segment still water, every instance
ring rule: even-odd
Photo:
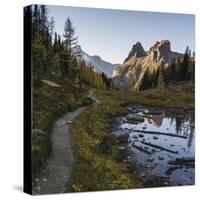
[[[128,159],[135,164],[137,172],[142,179],[146,180],[156,178],[163,180],[163,185],[190,185],[194,184],[195,172],[194,166],[195,160],[195,138],[194,117],[194,113],[174,110],[170,111],[156,108],[145,108],[141,106],[128,106],[129,113],[144,119],[139,121],[128,121],[125,115],[117,119],[117,127],[113,133],[114,134],[128,134],[129,136],[127,143],[129,154]],[[144,110],[148,111],[148,114],[144,114]]]

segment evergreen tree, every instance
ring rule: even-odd
[[[180,70],[180,79],[181,81],[186,80],[188,79],[188,75],[190,62],[190,51],[188,46],[187,45],[185,52],[183,59],[183,60]]]
[[[63,33],[65,48],[67,49],[69,56],[69,60],[73,54],[73,50],[76,45],[77,45],[78,41],[78,37],[75,37],[75,28],[73,26],[71,19],[68,17],[65,23],[64,30],[64,35]]]
[[[146,71],[145,71],[143,76],[140,82],[139,90],[145,90],[151,87],[152,86],[151,75],[147,67]]]
[[[164,87],[165,85],[164,81],[164,77],[162,68],[159,69],[158,78],[158,82],[157,87],[160,89]]]
[[[49,28],[51,40],[53,39],[53,35],[55,27],[55,22],[53,17],[51,17],[51,19],[49,23]]]

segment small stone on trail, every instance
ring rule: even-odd
[[[48,180],[45,178],[41,179],[46,182]]]
[[[140,174],[141,177],[145,177],[145,174],[143,173]]]

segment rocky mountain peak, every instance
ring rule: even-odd
[[[167,63],[171,62],[171,55],[170,57],[171,52],[170,41],[168,40],[163,40],[159,42],[158,41],[149,49],[149,53],[151,61],[158,62],[162,60],[163,61]]]
[[[183,57],[183,54],[176,52],[171,51],[171,45],[169,40],[160,40],[162,41],[158,41],[146,52],[145,52],[140,42],[138,42],[134,44],[128,56],[125,60],[123,64],[118,66],[113,70],[113,74],[112,74],[114,85],[120,89],[125,89],[126,90],[131,84],[134,85],[134,88],[137,89],[143,77],[145,72],[147,69],[151,72],[158,69],[158,68],[162,66],[166,67],[170,66],[171,62],[175,59],[179,57]]]
[[[137,43],[133,45],[131,51],[130,51],[128,56],[125,60],[124,62],[125,62],[131,58],[132,57],[136,57],[137,58],[141,57],[145,55],[145,51],[143,47],[142,48],[142,44],[139,42],[137,42]]]

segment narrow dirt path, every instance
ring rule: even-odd
[[[52,146],[52,150],[48,160],[43,168],[39,177],[35,178],[33,186],[33,195],[42,194],[62,193],[66,192],[66,185],[69,180],[74,161],[69,131],[70,125],[75,118],[85,109],[83,108],[78,108],[78,109],[72,112],[67,113],[66,115],[58,120],[54,123],[52,132],[51,136]]]

